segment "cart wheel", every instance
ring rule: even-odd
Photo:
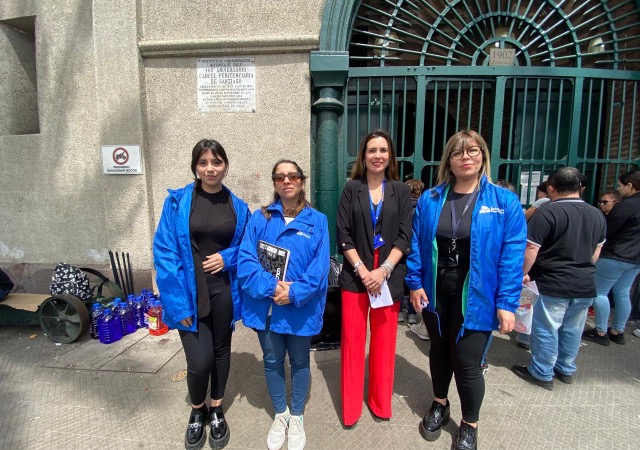
[[[60,343],[71,343],[86,333],[89,327],[89,313],[86,306],[80,299],[73,295],[67,294],[62,294],[49,297],[42,303],[39,309],[39,319],[41,327],[46,334],[53,340]]]

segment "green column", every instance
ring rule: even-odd
[[[314,85],[314,100],[312,111],[315,117],[315,152],[314,195],[316,207],[328,217],[332,253],[336,254],[336,225],[337,207],[342,183],[338,174],[339,136],[339,121],[344,109],[342,98],[348,72],[348,52],[317,51],[311,53],[310,62],[310,70]]]

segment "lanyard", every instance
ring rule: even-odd
[[[381,212],[384,199],[385,180],[383,180],[382,185],[382,194],[380,202],[378,205],[377,211],[374,207],[373,202],[371,198],[371,194],[369,191],[370,203],[370,210],[371,218],[373,226],[373,232],[375,235],[376,226]]]
[[[452,248],[455,249],[456,247],[457,234],[459,229],[460,224],[464,215],[467,211],[471,203],[476,196],[477,190],[474,190],[473,194],[468,198],[460,219],[456,219],[455,197],[455,193],[452,192],[451,210],[452,242]]]
[[[376,234],[376,226],[380,216],[383,206],[384,196],[385,180],[383,180],[382,185],[382,195],[376,211],[373,202],[371,198],[371,194],[369,191],[370,205],[370,209],[371,219],[373,227],[373,248],[374,250],[384,245],[385,243],[380,234]]]

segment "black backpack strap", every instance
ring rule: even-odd
[[[80,270],[84,272],[88,273],[97,277],[103,282],[110,280],[103,274],[97,270],[90,268],[85,267],[81,267]]]

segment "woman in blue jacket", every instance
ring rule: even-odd
[[[236,273],[238,249],[250,212],[246,203],[237,197],[222,183],[230,165],[224,148],[217,141],[204,139],[197,143],[192,152],[191,168],[196,181],[178,190],[169,190],[154,240],[154,260],[157,273],[156,279],[163,306],[163,319],[169,327],[178,329],[187,359],[187,382],[192,408],[185,437],[185,447],[189,450],[202,448],[206,440],[205,423],[210,420],[210,447],[221,450],[228,442],[230,433],[221,407],[230,367],[231,339],[234,322],[240,319],[240,302]],[[211,387],[211,408],[206,407],[205,402],[209,380]]]
[[[238,275],[243,299],[242,310],[243,323],[257,331],[263,354],[266,382],[276,415],[267,438],[267,445],[270,450],[281,449],[288,430],[288,450],[299,450],[304,448],[306,440],[303,425],[304,406],[310,382],[310,365],[309,360],[311,337],[321,331],[326,298],[330,262],[328,225],[326,216],[310,207],[305,197],[305,176],[298,164],[289,160],[280,160],[273,168],[274,198],[273,203],[254,213],[249,222],[238,254]],[[278,279],[261,264],[257,251],[260,241],[285,249],[289,252],[289,259],[283,279]],[[287,406],[285,380],[285,352],[289,355],[292,381],[291,398],[291,409]]]
[[[477,424],[485,388],[481,365],[490,341],[491,331],[497,329],[502,333],[511,332],[515,322],[514,313],[519,304],[526,237],[526,222],[516,194],[490,183],[490,164],[488,146],[476,131],[461,131],[450,138],[445,147],[438,171],[438,186],[424,193],[420,199],[414,215],[412,249],[407,262],[408,272],[406,279],[413,307],[423,309],[423,317],[431,339],[429,358],[434,397],[431,409],[420,423],[420,432],[426,440],[435,441],[451,415],[447,397],[451,378],[455,377],[462,410],[462,420],[455,449],[477,449]]]

